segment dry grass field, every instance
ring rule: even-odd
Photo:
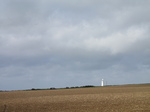
[[[139,85],[133,85],[115,86],[99,87],[89,88],[67,89],[49,90],[27,91],[16,91],[4,92],[0,92],[0,112],[150,112],[150,84],[143,84]]]

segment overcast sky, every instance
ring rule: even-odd
[[[61,87],[65,87],[91,85],[99,86],[102,78],[103,78],[105,83],[110,84],[125,84],[146,83],[150,83],[150,0],[0,0],[0,90],[14,90],[23,89],[40,88]]]

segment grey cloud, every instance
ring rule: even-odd
[[[88,84],[99,85],[102,78],[108,81],[108,84],[140,83],[149,82],[149,73],[150,61],[149,54],[150,56],[149,45],[149,14],[148,16],[149,8],[149,1],[130,1],[116,0],[112,1],[110,0],[102,1],[92,0],[74,1],[62,1],[58,0],[54,1],[49,0],[39,1],[25,0],[27,1],[20,1],[16,0],[12,1],[9,0],[5,1],[2,0],[2,4],[0,4],[1,13],[0,20],[0,85],[2,85],[0,89],[20,89],[36,87],[42,88],[52,86],[58,87],[73,86],[78,86]],[[10,83],[5,84],[5,80]],[[134,78],[136,75],[137,79]]]

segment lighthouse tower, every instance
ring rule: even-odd
[[[103,80],[102,78],[101,85],[102,86],[104,86]]]

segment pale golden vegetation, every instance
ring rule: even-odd
[[[0,92],[0,112],[150,112],[150,84],[145,84],[141,85],[132,85],[120,86],[100,87],[88,88],[68,89],[50,90],[28,91],[18,91],[4,92]]]

